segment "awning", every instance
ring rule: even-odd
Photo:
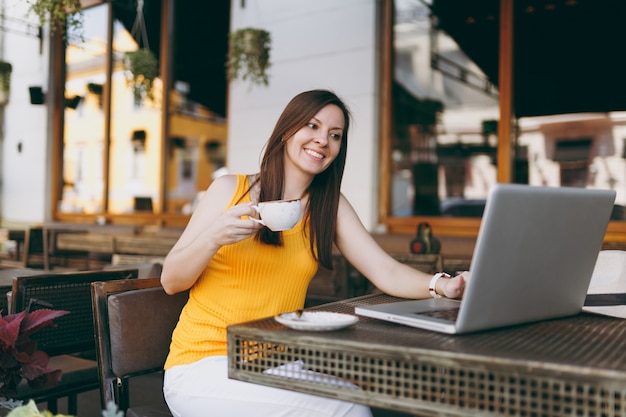
[[[514,0],[514,51],[513,78],[515,115],[519,117],[584,112],[602,112],[626,110],[626,74],[623,62],[624,45],[626,40],[624,25],[626,18],[626,2],[610,0]],[[438,28],[448,33],[480,68],[494,84],[498,85],[499,27],[499,12],[500,0],[433,0],[432,13],[437,16]]]

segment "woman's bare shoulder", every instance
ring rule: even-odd
[[[237,186],[239,178],[237,175],[232,174],[228,174],[219,177],[214,180],[209,187],[207,191],[210,193],[218,193],[221,195],[226,192],[230,191],[231,193],[234,192]]]
[[[202,197],[200,205],[205,206],[208,204],[211,206],[216,206],[223,207],[228,203],[237,189],[238,179],[237,175],[224,175],[217,178],[211,183]]]
[[[217,210],[216,212],[220,212],[224,210],[231,201],[237,189],[238,183],[238,175],[224,175],[217,178],[211,183],[202,197],[194,213],[201,213],[205,216],[210,212]]]
[[[341,215],[346,213],[346,212],[354,214],[356,214],[353,207],[347,198],[343,193],[340,193],[340,196],[338,208],[338,215]]]

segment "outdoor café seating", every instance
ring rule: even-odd
[[[146,279],[94,282],[91,287],[97,342],[97,354],[100,382],[101,401],[103,408],[110,401],[115,402],[119,409],[125,412],[126,417],[156,417],[171,416],[163,400],[163,407],[147,407],[140,404],[129,404],[131,380],[136,376],[162,372],[169,349],[171,334],[178,320],[179,315],[188,297],[188,291],[171,296],[166,294],[161,285],[159,277]],[[162,396],[162,391],[154,392],[154,397]]]
[[[38,275],[18,276],[13,279],[11,302],[11,312],[44,308],[70,311],[67,315],[54,319],[55,327],[43,328],[31,337],[37,341],[37,348],[47,353],[50,357],[49,368],[54,369],[62,369],[62,380],[51,388],[32,388],[25,382],[21,383],[15,399],[22,400],[34,399],[36,403],[47,402],[48,411],[56,413],[58,399],[68,397],[68,414],[77,415],[77,395],[98,388],[99,382],[95,357],[95,341],[94,320],[91,305],[91,283],[97,281],[107,281],[137,278],[137,269],[109,270],[45,273]]]

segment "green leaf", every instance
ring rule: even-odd
[[[38,409],[34,401],[30,400],[27,404],[13,409],[7,415],[7,417],[39,417],[44,416]]]

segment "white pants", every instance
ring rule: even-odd
[[[166,401],[174,417],[241,417],[245,416],[262,417],[372,417],[370,409],[363,405],[245,382],[227,378],[227,356],[212,356],[188,365],[175,366],[165,372],[164,383],[164,393]]]

